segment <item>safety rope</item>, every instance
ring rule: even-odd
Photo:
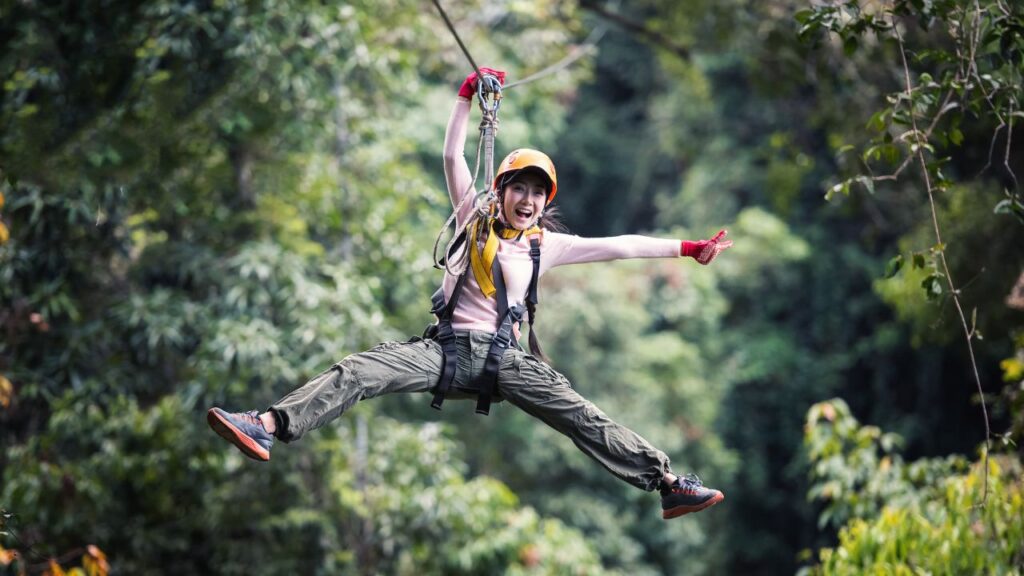
[[[493,187],[493,142],[497,127],[497,119],[494,111],[485,111],[479,128],[480,132],[472,181],[463,194],[461,200],[440,230],[436,238],[432,254],[435,268],[440,269],[439,262],[443,261],[444,268],[447,272],[456,276],[461,275],[469,264],[469,250],[454,251],[461,236],[469,229],[475,221],[482,220],[486,221],[495,214],[497,207],[497,194]],[[472,198],[476,208],[471,215],[458,225],[453,235],[446,244],[442,259],[438,258],[437,249],[443,236],[464,206]],[[475,192],[482,157],[484,157],[486,185],[480,192]],[[488,232],[489,227],[479,227],[481,234]],[[466,238],[466,246],[477,239]]]
[[[438,233],[432,253],[434,268],[440,268],[438,263],[442,261],[445,271],[458,277],[464,272],[469,263],[469,250],[463,250],[457,254],[453,254],[456,243],[473,222],[490,216],[497,198],[493,189],[493,160],[494,140],[497,129],[497,112],[500,105],[501,87],[496,78],[482,73],[438,0],[432,0],[452,35],[477,75],[478,81],[478,99],[482,113],[482,118],[473,177],[469,186],[464,192],[461,200]],[[455,233],[446,244],[442,259],[438,258],[437,249],[446,231],[471,197],[477,206],[472,215],[456,227]],[[475,193],[482,155],[485,159],[485,181],[489,183],[481,193]],[[487,103],[487,94],[492,94],[491,105]],[[486,201],[478,203],[479,197],[486,195]],[[466,245],[477,240],[467,238]]]

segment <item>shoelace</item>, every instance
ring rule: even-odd
[[[248,420],[250,424],[262,424],[259,418],[259,414],[258,410],[253,410],[243,413],[239,413],[239,415],[244,417]]]
[[[678,480],[680,487],[692,488],[694,489],[703,487],[702,482],[698,475],[694,473],[689,473],[684,476],[678,478],[680,479]]]

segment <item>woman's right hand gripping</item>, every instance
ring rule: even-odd
[[[478,74],[474,71],[468,75],[462,84],[457,95],[470,101],[477,92],[478,80]],[[505,72],[485,67],[481,67],[479,70],[482,74],[495,76],[498,80],[499,84],[504,85],[506,74]]]

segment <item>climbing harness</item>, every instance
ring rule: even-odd
[[[443,353],[443,365],[441,375],[430,406],[440,409],[456,378],[458,349],[452,318],[469,273],[473,273],[485,295],[497,299],[499,321],[489,349],[480,381],[470,383],[465,391],[477,395],[476,413],[487,415],[492,401],[501,401],[497,391],[497,380],[501,359],[507,349],[518,344],[515,334],[515,327],[522,319],[526,311],[522,305],[507,306],[507,295],[499,261],[496,255],[499,244],[494,229],[498,223],[496,216],[498,210],[493,158],[498,112],[501,101],[501,85],[496,77],[486,74],[478,77],[477,94],[482,116],[480,127],[480,141],[473,181],[442,231],[447,228],[469,198],[477,199],[477,195],[472,192],[479,172],[481,151],[485,169],[484,179],[489,183],[484,201],[479,203],[473,216],[462,223],[446,248],[442,262],[446,271],[459,277],[450,298],[445,302],[443,286],[432,296],[432,310],[439,322],[427,328],[424,337],[436,339],[441,345]],[[531,256],[536,252],[533,275],[528,293],[536,295],[536,288],[533,284],[539,275],[539,237],[531,239]],[[452,269],[452,259],[457,259],[456,270]],[[479,247],[481,242],[485,245],[482,252]]]
[[[491,266],[494,282],[499,321],[486,357],[483,373],[478,382],[470,382],[461,391],[477,395],[476,413],[488,416],[491,401],[502,401],[497,388],[497,380],[502,357],[509,348],[519,346],[516,328],[526,314],[526,306],[517,303],[509,308],[507,293],[499,260],[495,258]],[[447,394],[451,389],[455,380],[457,367],[457,350],[456,335],[452,325],[452,317],[470,272],[466,271],[458,279],[450,298],[445,302],[443,286],[432,295],[432,313],[437,316],[438,322],[428,327],[424,334],[424,338],[437,340],[441,346],[443,353],[442,372],[431,403],[432,408],[440,409]],[[530,246],[530,256],[532,263],[532,273],[526,296],[526,303],[537,305],[540,261],[540,229],[527,235]],[[498,221],[492,225],[501,226]],[[533,321],[531,316],[531,331]]]

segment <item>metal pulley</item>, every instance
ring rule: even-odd
[[[477,87],[478,101],[482,112],[487,113],[489,112],[496,116],[501,103],[502,93],[502,87],[498,78],[491,74],[484,73],[479,76],[477,83]]]
[[[480,127],[481,140],[483,145],[486,188],[491,196],[497,193],[493,190],[494,170],[494,142],[497,125],[497,114],[501,103],[502,89],[500,81],[496,76],[489,74],[481,74],[477,83],[478,101],[482,115]]]

